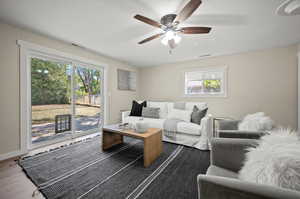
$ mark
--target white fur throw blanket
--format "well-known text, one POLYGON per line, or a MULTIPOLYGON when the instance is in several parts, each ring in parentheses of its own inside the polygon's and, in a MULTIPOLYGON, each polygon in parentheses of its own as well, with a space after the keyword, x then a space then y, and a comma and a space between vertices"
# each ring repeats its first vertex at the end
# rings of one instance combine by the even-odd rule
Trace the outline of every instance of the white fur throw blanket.
POLYGON ((267 131, 272 129, 274 125, 274 124, 273 120, 269 117, 264 114, 266 113, 261 112, 257 112, 259 113, 250 114, 244 117, 244 119, 239 124, 238 128, 239 130, 252 131, 267 131))
POLYGON ((260 144, 255 148, 248 148, 249 151, 246 155, 246 160, 243 167, 239 173, 239 178, 242 180, 261 184, 277 186, 281 187, 295 190, 300 191, 300 143, 299 138, 297 133, 287 129, 280 129, 275 131, 271 131, 269 135, 263 136, 260 141, 260 144))

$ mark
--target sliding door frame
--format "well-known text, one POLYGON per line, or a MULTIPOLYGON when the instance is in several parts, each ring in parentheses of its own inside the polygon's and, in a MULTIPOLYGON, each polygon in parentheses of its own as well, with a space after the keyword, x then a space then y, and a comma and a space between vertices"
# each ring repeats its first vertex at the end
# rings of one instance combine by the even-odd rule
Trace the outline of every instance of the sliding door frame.
MULTIPOLYGON (((41 145, 32 145, 31 136, 31 93, 31 58, 34 57, 39 58, 43 58, 49 60, 54 60, 63 63, 71 64, 75 66, 81 65, 85 67, 100 70, 102 75, 100 85, 101 83, 101 104, 102 110, 100 115, 102 116, 102 125, 107 123, 108 119, 108 110, 107 79, 107 73, 108 65, 103 63, 99 63, 94 61, 70 54, 61 52, 57 50, 48 48, 28 42, 20 40, 17 40, 17 44, 19 45, 20 49, 20 154, 26 154, 29 150, 43 146, 53 144, 62 141, 66 139, 58 139, 44 143, 41 145)), ((76 135, 74 132, 69 139, 70 139, 86 135, 91 133, 91 131, 76 135)), ((71 106, 73 109, 74 101, 74 91, 71 89, 72 95, 72 102, 71 106)), ((72 71, 72 80, 71 84, 74 84, 73 75, 74 75, 72 71)), ((72 119, 72 133, 74 131, 73 127, 74 123, 72 119)), ((74 110, 71 110, 73 118, 74 110)), ((73 88, 74 85, 70 86, 73 88)), ((98 129, 101 131, 101 128, 98 129)))

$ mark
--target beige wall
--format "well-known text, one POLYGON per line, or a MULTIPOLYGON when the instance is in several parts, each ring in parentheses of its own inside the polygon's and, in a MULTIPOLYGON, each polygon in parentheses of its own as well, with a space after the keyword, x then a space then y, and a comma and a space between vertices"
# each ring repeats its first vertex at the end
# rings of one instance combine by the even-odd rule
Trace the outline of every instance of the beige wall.
POLYGON ((119 111, 122 109, 129 109, 132 99, 138 98, 138 92, 117 91, 117 68, 123 68, 139 72, 135 67, 132 67, 118 61, 102 56, 98 55, 77 47, 72 46, 69 44, 42 36, 23 29, 17 28, 0 22, 0 65, 1 69, 0 78, 0 112, 0 155, 16 151, 20 149, 20 127, 19 123, 20 113, 20 103, 19 98, 20 94, 19 79, 19 49, 16 43, 17 40, 22 40, 59 50, 63 52, 79 56, 102 63, 108 64, 108 92, 110 93, 109 102, 109 123, 117 122, 119 118, 119 111))
POLYGON ((297 45, 287 47, 227 56, 214 57, 205 59, 174 64, 163 65, 158 67, 143 68, 140 72, 141 83, 140 88, 141 92, 140 95, 141 99, 176 101, 201 101, 208 102, 209 106, 209 112, 215 116, 224 116, 238 118, 242 118, 245 114, 263 111, 269 115, 280 125, 289 126, 293 128, 297 128, 297 45), (183 97, 183 71, 189 68, 200 67, 214 67, 218 66, 228 66, 228 98, 187 98, 183 97))

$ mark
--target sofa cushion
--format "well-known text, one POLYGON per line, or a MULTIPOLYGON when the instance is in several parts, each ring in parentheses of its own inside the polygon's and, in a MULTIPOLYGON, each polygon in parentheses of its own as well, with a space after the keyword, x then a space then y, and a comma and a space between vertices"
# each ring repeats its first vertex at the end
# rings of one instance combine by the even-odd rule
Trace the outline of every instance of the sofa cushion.
POLYGON ((175 109, 185 110, 186 103, 184 102, 175 102, 173 106, 174 110, 175 109))
POLYGON ((177 128, 178 132, 192 135, 201 135, 201 126, 190 122, 179 122, 177 128))
MULTIPOLYGON (((208 103, 202 102, 186 102, 185 105, 185 110, 189 110, 192 111, 194 107, 195 106, 196 106, 201 110, 202 110, 208 107, 207 104, 208 103)), ((170 112, 173 108, 174 110, 174 104, 177 102, 167 102, 168 112, 170 112)))
POLYGON ((159 119, 149 118, 145 118, 137 117, 129 116, 124 119, 125 124, 126 123, 130 123, 135 124, 137 122, 144 121, 142 122, 148 123, 146 124, 150 127, 148 128, 158 128, 163 129, 163 124, 165 120, 166 119, 159 119))
POLYGON ((160 108, 160 112, 159 114, 160 118, 164 118, 163 119, 167 118, 168 112, 167 102, 158 102, 148 101, 147 103, 147 107, 149 107, 160 108))
POLYGON ((172 109, 168 114, 167 118, 170 119, 177 119, 182 120, 186 122, 190 122, 191 118, 191 114, 192 112, 188 110, 172 109))
MULTIPOLYGON (((136 122, 140 122, 141 120, 148 123, 149 128, 159 128, 163 129, 163 125, 166 119, 160 119, 148 118, 144 118, 132 116, 127 116, 129 117, 125 117, 123 122, 126 123, 130 123, 135 124, 136 122)), ((188 122, 179 122, 177 127, 178 131, 179 132, 184 134, 191 135, 200 136, 201 134, 201 130, 200 125, 195 124, 188 122)))
POLYGON ((212 165, 210 165, 210 167, 208 169, 206 174, 209 175, 213 176, 226 177, 231 178, 238 179, 238 173, 233 172, 229 170, 216 166, 212 165))
POLYGON ((208 103, 202 102, 186 102, 186 110, 190 110, 192 111, 194 107, 195 106, 196 106, 201 110, 202 110, 208 107, 207 104, 208 103))

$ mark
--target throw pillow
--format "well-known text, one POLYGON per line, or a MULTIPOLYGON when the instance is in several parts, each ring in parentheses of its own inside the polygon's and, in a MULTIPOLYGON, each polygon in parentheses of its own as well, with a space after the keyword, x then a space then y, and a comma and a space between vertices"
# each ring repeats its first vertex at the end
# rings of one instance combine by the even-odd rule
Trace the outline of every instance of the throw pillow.
POLYGON ((239 130, 252 131, 265 131, 270 130, 273 128, 274 124, 273 120, 262 112, 257 112, 259 113, 250 114, 245 117, 239 124, 238 128, 239 130))
POLYGON ((159 117, 160 108, 148 107, 143 107, 142 112, 142 117, 150 118, 154 118, 158 119, 159 117))
POLYGON ((171 119, 177 119, 182 120, 186 122, 190 122, 191 118, 191 111, 187 110, 173 109, 168 113, 168 117, 166 118, 171 119))
POLYGON ((130 116, 140 116, 138 117, 142 116, 142 111, 143 107, 146 107, 147 106, 147 102, 145 101, 140 104, 138 102, 134 100, 132 103, 132 108, 130 114, 130 116))
POLYGON ((251 182, 268 185, 280 187, 300 191, 300 143, 299 138, 296 132, 293 132, 287 129, 280 129, 276 131, 271 131, 269 135, 265 135, 260 139, 259 144, 256 148, 249 148, 248 151, 249 151, 246 155, 246 160, 242 168, 239 173, 239 179, 251 182))
POLYGON ((183 110, 185 110, 186 104, 185 102, 174 102, 173 108, 183 110))
POLYGON ((147 107, 161 108, 160 109, 160 118, 165 118, 163 119, 167 118, 168 112, 168 107, 166 102, 158 102, 148 101, 147 103, 147 107))
POLYGON ((191 114, 191 120, 189 120, 193 123, 200 125, 201 123, 202 118, 204 118, 208 110, 208 108, 206 108, 202 110, 201 110, 195 105, 194 104, 193 111, 191 114))

